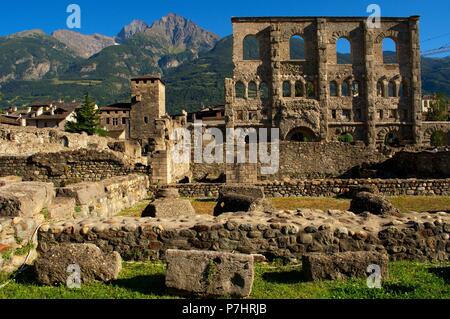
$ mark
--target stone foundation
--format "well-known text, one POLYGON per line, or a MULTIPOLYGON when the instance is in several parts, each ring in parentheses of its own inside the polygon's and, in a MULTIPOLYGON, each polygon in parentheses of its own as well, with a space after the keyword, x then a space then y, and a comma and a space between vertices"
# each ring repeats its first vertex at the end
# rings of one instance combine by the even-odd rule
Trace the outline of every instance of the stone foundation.
POLYGON ((372 251, 387 252, 391 260, 450 261, 450 216, 444 212, 430 215, 413 213, 400 217, 392 217, 384 218, 370 214, 359 216, 349 212, 336 211, 300 210, 267 214, 260 212, 241 214, 225 214, 218 217, 207 216, 185 217, 171 219, 129 218, 116 217, 109 219, 89 219, 45 225, 39 231, 39 251, 44 252, 54 245, 65 243, 91 243, 96 245, 106 253, 116 251, 126 260, 151 260, 164 259, 166 249, 227 251, 249 254, 262 254, 269 258, 274 257, 297 259, 310 252, 319 252, 330 253, 352 251, 372 251))

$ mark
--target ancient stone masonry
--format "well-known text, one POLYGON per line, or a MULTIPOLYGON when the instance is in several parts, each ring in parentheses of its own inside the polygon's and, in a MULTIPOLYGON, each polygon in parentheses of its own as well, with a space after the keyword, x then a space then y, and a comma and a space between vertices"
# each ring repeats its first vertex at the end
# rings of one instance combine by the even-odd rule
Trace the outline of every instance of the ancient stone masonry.
POLYGON ((187 113, 173 118, 167 115, 165 105, 165 85, 159 76, 145 76, 131 79, 132 103, 130 113, 130 138, 135 141, 139 142, 143 149, 143 152, 149 156, 149 162, 152 168, 152 182, 157 183, 170 183, 175 182, 180 179, 189 174, 189 163, 178 163, 173 160, 172 152, 177 143, 182 143, 182 137, 174 134, 175 128, 184 128, 187 124, 187 113))
POLYGON ((15 270, 26 261, 31 262, 36 258, 37 239, 36 235, 38 227, 44 223, 60 221, 69 221, 75 218, 88 217, 110 217, 146 198, 148 194, 149 180, 147 176, 139 175, 131 175, 124 177, 115 177, 99 182, 85 182, 81 184, 76 184, 55 190, 53 183, 33 182, 21 182, 20 178, 14 177, 0 178, 0 271, 10 272, 15 270))
POLYGON ((126 260, 149 260, 164 259, 166 250, 170 249, 191 250, 210 250, 264 255, 268 258, 276 257, 292 259, 299 258, 308 253, 317 252, 331 253, 351 251, 375 251, 387 253, 391 260, 450 261, 450 220, 447 213, 423 214, 411 213, 402 217, 382 217, 370 214, 356 215, 352 213, 332 210, 324 211, 303 209, 295 211, 284 211, 276 213, 257 212, 240 214, 224 214, 219 217, 206 216, 186 217, 171 219, 133 218, 89 219, 57 223, 42 226, 39 232, 39 252, 44 253, 54 246, 63 243, 88 243, 95 244, 105 253, 116 251, 126 260))
POLYGON ((149 167, 144 165, 130 165, 123 157, 119 157, 112 152, 83 149, 73 151, 69 151, 57 153, 40 153, 29 156, 4 156, 0 157, 0 176, 17 175, 28 181, 36 181, 53 182, 56 186, 61 186, 86 181, 98 181, 115 176, 122 176, 134 173, 141 173, 148 174, 149 167))
MULTIPOLYGON (((420 64, 419 17, 414 16, 403 18, 381 18, 381 28, 371 29, 366 26, 367 17, 244 17, 232 19, 234 44, 233 49, 234 77, 225 80, 226 127, 278 127, 282 140, 313 141, 333 141, 344 135, 351 135, 354 140, 361 140, 372 146, 383 144, 392 140, 407 144, 429 143, 429 132, 424 131, 428 124, 422 122, 420 64), (390 38, 396 43, 396 55, 392 61, 383 58, 383 42, 390 38), (337 50, 337 42, 343 39, 347 40, 352 51, 346 61, 341 61, 337 50)), ((449 131, 450 122, 442 124, 441 130, 449 131)))
MULTIPOLYGON (((378 179, 322 179, 320 180, 304 180, 276 181, 258 182, 255 186, 262 186, 267 197, 288 197, 311 196, 323 196, 330 197, 346 195, 350 193, 352 187, 360 185, 374 187, 382 194, 386 196, 417 195, 435 195, 450 196, 450 179, 432 179, 428 180, 412 179, 392 179, 388 180, 378 179)), ((182 184, 169 186, 178 188, 181 195, 185 197, 217 197, 222 184, 206 184, 182 184)), ((156 191, 156 187, 151 187, 152 191, 156 191)))

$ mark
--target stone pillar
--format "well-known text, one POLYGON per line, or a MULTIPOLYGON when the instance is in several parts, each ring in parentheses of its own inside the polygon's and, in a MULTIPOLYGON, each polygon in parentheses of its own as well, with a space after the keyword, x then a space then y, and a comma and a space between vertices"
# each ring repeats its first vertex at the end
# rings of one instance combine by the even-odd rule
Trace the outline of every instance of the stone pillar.
POLYGON ((328 113, 329 109, 328 96, 327 92, 328 92, 327 61, 327 43, 328 45, 327 32, 326 19, 320 18, 317 21, 317 43, 318 79, 318 88, 319 105, 321 110, 320 121, 320 139, 326 141, 328 138, 328 113))
POLYGON ((233 108, 235 93, 235 85, 234 80, 229 78, 225 78, 225 84, 224 82, 225 88, 225 117, 226 127, 230 128, 234 127, 234 115, 233 108))
POLYGON ((419 16, 414 16, 409 19, 410 47, 411 80, 411 108, 413 115, 413 136, 415 144, 420 145, 422 144, 422 119, 421 98, 422 100, 421 91, 421 63, 420 50, 419 27, 419 16))
POLYGON ((280 102, 280 98, 282 95, 281 67, 280 47, 281 35, 281 29, 279 24, 272 24, 271 29, 270 36, 271 60, 272 78, 270 90, 271 90, 271 106, 269 112, 269 118, 271 121, 271 127, 279 127, 279 123, 275 122, 277 114, 279 113, 280 102))
POLYGON ((377 82, 374 71, 376 62, 374 43, 375 42, 374 29, 370 29, 364 21, 363 24, 364 31, 365 67, 365 74, 364 87, 366 107, 365 111, 367 132, 366 141, 370 147, 375 148, 376 146, 376 111, 375 106, 376 88, 377 82))

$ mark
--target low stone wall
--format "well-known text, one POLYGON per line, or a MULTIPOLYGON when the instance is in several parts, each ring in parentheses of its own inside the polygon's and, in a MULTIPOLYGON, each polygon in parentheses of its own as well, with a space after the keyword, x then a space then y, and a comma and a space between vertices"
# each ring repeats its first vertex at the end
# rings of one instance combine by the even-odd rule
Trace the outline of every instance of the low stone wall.
POLYGON ((149 177, 142 175, 129 175, 127 176, 115 177, 97 182, 85 182, 71 185, 58 189, 57 194, 58 198, 71 198, 75 199, 75 217, 86 217, 91 216, 106 217, 110 217, 115 215, 123 210, 132 206, 148 197, 149 177))
MULTIPOLYGON (((358 185, 369 185, 377 187, 380 192, 387 196, 416 195, 431 195, 450 196, 450 179, 423 180, 411 179, 406 179, 402 180, 396 179, 359 179, 355 180, 349 179, 326 179, 322 180, 304 180, 285 182, 259 182, 254 185, 263 187, 267 197, 289 197, 312 196, 319 197, 324 196, 328 197, 344 195, 349 191, 351 186, 358 185)), ((184 197, 217 197, 219 189, 225 184, 180 184, 161 187, 175 187, 179 189, 180 194, 184 197)), ((156 187, 152 187, 153 192, 156 187)))
POLYGON ((183 217, 175 219, 132 218, 90 219, 46 225, 41 228, 38 235, 39 245, 38 252, 46 252, 51 246, 63 243, 93 243, 106 253, 116 251, 126 260, 155 260, 164 258, 165 251, 169 249, 194 250, 232 251, 250 254, 262 254, 268 257, 301 258, 305 253, 314 252, 376 251, 387 252, 392 260, 450 261, 450 216, 444 212, 431 215, 409 214, 405 217, 384 218, 369 214, 361 216, 348 212, 336 211, 300 210, 282 212, 271 214, 257 212, 245 214, 225 214, 215 218, 211 216, 183 217))
POLYGON ((5 176, 14 175, 22 177, 26 181, 34 181, 53 182, 56 186, 60 186, 87 181, 98 181, 115 176, 121 176, 139 172, 146 174, 150 174, 150 167, 143 165, 130 165, 125 159, 118 156, 111 152, 88 149, 82 149, 78 150, 55 153, 40 153, 29 156, 4 156, 0 157, 0 176, 5 176))

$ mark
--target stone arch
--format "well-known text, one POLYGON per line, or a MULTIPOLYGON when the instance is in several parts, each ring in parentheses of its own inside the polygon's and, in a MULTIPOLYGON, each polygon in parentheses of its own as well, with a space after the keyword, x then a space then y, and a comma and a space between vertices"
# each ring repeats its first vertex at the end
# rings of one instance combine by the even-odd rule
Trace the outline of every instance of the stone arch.
POLYGON ((65 147, 67 147, 65 148, 69 147, 69 140, 67 136, 62 136, 60 140, 61 144, 65 147))
POLYGON ((380 32, 377 36, 374 43, 381 44, 385 38, 390 38, 397 43, 398 43, 399 33, 398 31, 392 30, 387 30, 380 32))
POLYGON ((289 141, 302 142, 313 142, 317 140, 317 136, 312 129, 309 128, 304 126, 300 126, 294 128, 289 131, 285 138, 285 140, 289 141))
POLYGON ((396 127, 386 127, 381 129, 378 133, 378 140, 384 144, 385 145, 393 146, 397 146, 401 143, 402 139, 400 128, 396 127))
POLYGON ((289 48, 290 60, 306 60, 306 43, 304 37, 296 33, 290 37, 289 42, 289 48))
POLYGON ((337 42, 340 38, 344 38, 350 42, 351 44, 351 41, 350 32, 341 30, 333 32, 333 33, 329 41, 330 44, 336 44, 337 42))
POLYGON ((244 99, 245 97, 246 86, 245 86, 244 82, 239 80, 240 81, 236 81, 235 86, 235 97, 237 98, 244 99))

